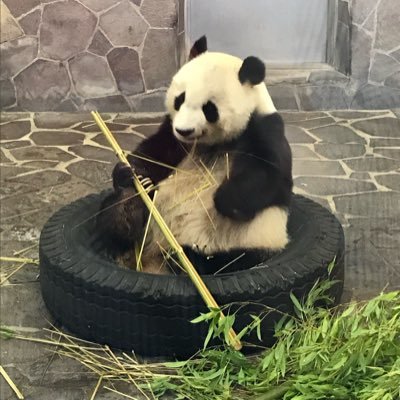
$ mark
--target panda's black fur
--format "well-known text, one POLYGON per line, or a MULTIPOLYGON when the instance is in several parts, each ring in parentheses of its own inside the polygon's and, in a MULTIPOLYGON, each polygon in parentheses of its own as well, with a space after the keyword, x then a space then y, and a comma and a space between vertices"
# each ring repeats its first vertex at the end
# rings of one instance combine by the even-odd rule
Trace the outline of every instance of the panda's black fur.
MULTIPOLYGON (((238 133, 224 142, 208 143, 199 142, 195 144, 177 139, 177 134, 184 139, 192 134, 192 130, 184 130, 174 127, 171 116, 167 115, 155 134, 143 141, 127 158, 138 175, 149 178, 157 186, 173 173, 175 167, 182 165, 189 155, 202 163, 209 168, 228 154, 231 164, 229 176, 220 183, 213 194, 214 205, 217 212, 225 221, 232 221, 232 230, 253 220, 263 211, 271 207, 288 211, 292 190, 292 164, 290 148, 284 134, 284 124, 280 115, 276 112, 264 114, 254 109, 246 126, 238 133)), ((129 168, 120 163, 114 168, 113 175, 114 192, 102 203, 102 211, 98 218, 98 227, 105 233, 107 249, 116 256, 129 251, 142 239, 144 229, 149 213, 133 188, 132 175, 129 168)), ((269 248, 257 248, 245 249, 241 248, 219 249, 211 254, 205 254, 190 243, 182 243, 187 254, 202 273, 212 273, 237 257, 242 260, 229 268, 230 271, 243 267, 243 262, 250 266, 264 258, 270 253, 269 248)), ((237 78, 242 84, 257 85, 263 81, 265 72, 264 64, 255 57, 249 57, 243 63, 237 78)), ((201 107, 209 124, 216 124, 219 118, 218 104, 210 100, 201 107)), ((196 57, 207 49, 202 37, 194 46, 191 52, 192 57, 196 57)), ((177 112, 185 102, 185 92, 175 95, 173 106, 177 112)))

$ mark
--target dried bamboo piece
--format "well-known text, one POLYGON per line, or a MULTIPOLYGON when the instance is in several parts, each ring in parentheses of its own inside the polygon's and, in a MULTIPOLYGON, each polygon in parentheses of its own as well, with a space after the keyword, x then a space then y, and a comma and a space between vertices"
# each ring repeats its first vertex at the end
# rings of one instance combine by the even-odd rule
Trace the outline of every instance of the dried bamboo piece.
POLYGON ((2 366, 0 366, 0 375, 3 376, 3 377, 14 392, 18 399, 20 400, 24 400, 24 396, 22 394, 16 386, 10 377, 2 366))
POLYGON ((11 257, 0 257, 0 261, 6 262, 23 263, 35 264, 38 265, 40 261, 29 258, 11 257))
MULTIPOLYGON (((146 206, 152 214, 154 219, 165 236, 169 244, 175 251, 182 265, 202 297, 206 304, 210 308, 219 308, 219 307, 212 295, 196 270, 184 252, 183 249, 174 236, 157 209, 154 205, 150 197, 147 192, 143 187, 135 172, 133 170, 134 185, 146 206)), ((129 166, 130 165, 123 151, 113 136, 97 111, 92 111, 92 115, 95 121, 105 136, 120 160, 122 162, 129 166)), ((234 349, 239 350, 243 347, 232 328, 229 333, 230 344, 234 349)), ((221 317, 224 318, 224 315, 221 310, 221 317)))

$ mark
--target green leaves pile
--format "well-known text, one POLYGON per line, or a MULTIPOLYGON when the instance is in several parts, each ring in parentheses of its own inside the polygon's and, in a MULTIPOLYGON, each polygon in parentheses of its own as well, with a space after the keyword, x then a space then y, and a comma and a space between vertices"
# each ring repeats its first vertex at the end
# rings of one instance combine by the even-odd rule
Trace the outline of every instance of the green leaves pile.
MULTIPOLYGON (((317 305, 321 299, 327 299, 326 293, 333 282, 324 282, 315 285, 304 302, 300 302, 292 295, 296 313, 294 317, 284 316, 276 327, 277 343, 270 349, 266 349, 257 356, 247 357, 227 346, 216 348, 206 348, 195 358, 184 362, 168 363, 167 367, 172 367, 175 374, 155 379, 152 385, 155 394, 173 393, 175 399, 212 400, 243 400, 247 399, 264 400, 276 399, 295 400, 339 399, 348 400, 400 400, 400 292, 384 293, 366 302, 349 304, 340 308, 328 309, 317 305)), ((224 337, 234 322, 233 314, 221 322, 218 310, 212 310, 193 321, 197 323, 209 321, 209 332, 206 345, 212 337, 224 337)), ((257 330, 263 317, 259 315, 249 327, 240 333, 242 337, 250 330, 257 330)))

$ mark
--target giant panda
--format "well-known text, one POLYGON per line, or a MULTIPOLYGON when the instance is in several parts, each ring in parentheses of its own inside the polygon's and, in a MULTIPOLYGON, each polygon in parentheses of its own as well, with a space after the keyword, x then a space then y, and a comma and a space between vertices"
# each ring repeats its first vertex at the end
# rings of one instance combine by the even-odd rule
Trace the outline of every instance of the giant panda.
MULTIPOLYGON (((157 190, 155 204, 178 241, 201 274, 212 273, 228 262, 246 254, 261 256, 281 251, 288 243, 287 223, 293 183, 291 150, 284 134, 284 124, 273 103, 264 83, 265 66, 261 60, 252 56, 243 60, 228 54, 207 51, 207 40, 204 36, 195 42, 190 52, 189 60, 174 76, 166 94, 167 115, 155 134, 144 140, 128 157, 130 164, 143 181, 154 185, 151 195, 157 190)), ((97 224, 105 233, 109 250, 118 257, 133 251, 134 245, 141 242, 148 219, 148 210, 135 191, 130 168, 118 162, 112 173, 114 191, 103 202, 97 224)), ((151 220, 142 258, 143 271, 151 273, 169 273, 161 254, 168 249, 168 244, 154 221, 151 220)))

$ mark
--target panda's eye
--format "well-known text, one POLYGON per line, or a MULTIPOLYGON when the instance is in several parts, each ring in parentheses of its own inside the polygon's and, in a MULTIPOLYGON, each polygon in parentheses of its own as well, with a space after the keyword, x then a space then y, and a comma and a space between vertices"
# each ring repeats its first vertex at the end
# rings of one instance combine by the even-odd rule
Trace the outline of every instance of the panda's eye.
POLYGON ((185 91, 175 98, 174 105, 175 110, 178 111, 183 103, 184 103, 185 99, 185 91))
POLYGON ((205 116, 208 122, 213 123, 217 122, 219 118, 219 115, 217 107, 212 101, 208 101, 207 103, 203 105, 202 109, 205 116))

